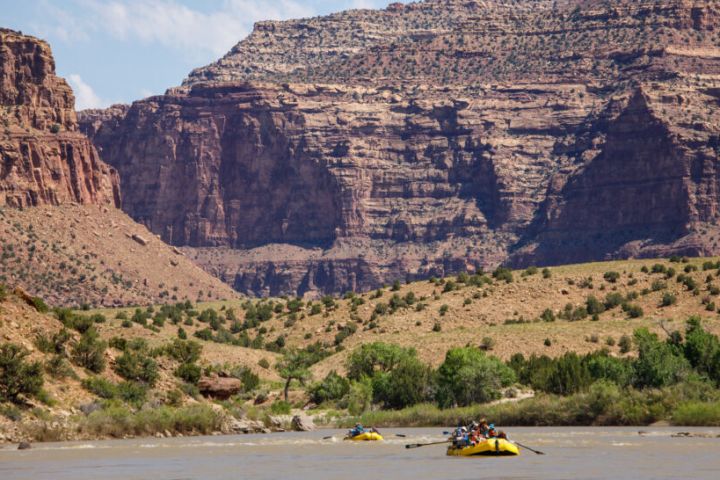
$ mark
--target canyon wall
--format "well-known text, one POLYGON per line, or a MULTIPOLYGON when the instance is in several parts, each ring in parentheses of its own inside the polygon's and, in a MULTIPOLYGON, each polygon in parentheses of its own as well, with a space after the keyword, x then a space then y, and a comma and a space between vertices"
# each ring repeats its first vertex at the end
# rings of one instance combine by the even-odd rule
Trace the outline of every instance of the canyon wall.
POLYGON ((517 266, 670 253, 717 253, 718 179, 717 173, 720 126, 720 2, 686 0, 593 2, 430 0, 378 10, 357 10, 303 20, 258 23, 253 33, 217 62, 192 72, 182 85, 129 106, 81 113, 81 126, 124 180, 123 209, 166 241, 181 247, 206 269, 247 294, 314 294, 374 288, 397 279, 413 279, 509 264, 517 266))
POLYGON ((0 206, 21 207, 67 203, 120 205, 119 179, 116 170, 101 161, 92 143, 78 129, 73 92, 65 81, 55 75, 55 65, 48 43, 7 29, 0 30, 0 206))

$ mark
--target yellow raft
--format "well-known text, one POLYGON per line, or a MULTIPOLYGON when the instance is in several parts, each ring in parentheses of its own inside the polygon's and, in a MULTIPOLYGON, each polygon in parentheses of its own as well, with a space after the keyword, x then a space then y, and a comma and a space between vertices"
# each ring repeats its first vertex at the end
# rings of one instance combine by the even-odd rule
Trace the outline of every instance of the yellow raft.
POLYGON ((447 451, 447 456, 515 456, 520 454, 518 446, 504 439, 499 438, 485 439, 473 446, 468 446, 460 448, 450 446, 447 451))
POLYGON ((353 437, 346 436, 343 440, 360 441, 382 441, 383 437, 377 432, 367 431, 353 437))

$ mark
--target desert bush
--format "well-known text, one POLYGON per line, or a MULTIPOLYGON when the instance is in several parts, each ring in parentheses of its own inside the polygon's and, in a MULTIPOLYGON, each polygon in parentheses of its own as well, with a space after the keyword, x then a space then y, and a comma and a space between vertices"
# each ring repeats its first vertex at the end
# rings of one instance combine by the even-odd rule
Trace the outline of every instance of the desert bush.
POLYGON ((72 349, 71 354, 73 360, 76 364, 85 368, 95 373, 99 373, 103 371, 105 367, 105 360, 104 355, 106 346, 105 342, 101 341, 97 332, 94 328, 92 328, 83 333, 79 341, 75 343, 72 349))
POLYGON ((620 276, 619 272, 613 271, 609 271, 604 273, 603 278, 610 283, 615 283, 619 280, 620 276))
POLYGON ((153 359, 141 352, 133 351, 127 351, 117 358, 114 368, 116 373, 127 380, 143 383, 151 387, 154 386, 159 377, 159 371, 157 363, 153 359))
POLYGON ((183 363, 174 371, 174 375, 186 382, 194 385, 197 384, 202 375, 202 371, 201 367, 194 363, 183 363))
POLYGON ((0 344, 0 401, 6 401, 14 403, 18 402, 21 396, 36 396, 41 390, 44 382, 42 365, 38 362, 31 362, 27 360, 29 353, 26 349, 18 345, 11 343, 0 344))
POLYGON ((507 268, 499 267, 492 274, 493 278, 499 281, 504 281, 507 283, 511 283, 513 280, 513 274, 511 270, 507 268))

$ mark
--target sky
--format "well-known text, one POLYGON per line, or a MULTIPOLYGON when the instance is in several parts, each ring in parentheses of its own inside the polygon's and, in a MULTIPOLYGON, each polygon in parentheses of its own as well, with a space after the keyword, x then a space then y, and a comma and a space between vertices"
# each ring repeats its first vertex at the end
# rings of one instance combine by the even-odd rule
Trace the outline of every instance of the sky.
POLYGON ((261 20, 296 18, 320 15, 351 8, 383 8, 395 0, 0 0, 0 26, 13 29, 47 40, 52 47, 58 74, 68 80, 76 94, 76 109, 101 108, 116 103, 128 103, 151 95, 162 94, 167 88, 179 85, 192 69, 206 65, 219 58, 251 32, 254 22, 261 20))

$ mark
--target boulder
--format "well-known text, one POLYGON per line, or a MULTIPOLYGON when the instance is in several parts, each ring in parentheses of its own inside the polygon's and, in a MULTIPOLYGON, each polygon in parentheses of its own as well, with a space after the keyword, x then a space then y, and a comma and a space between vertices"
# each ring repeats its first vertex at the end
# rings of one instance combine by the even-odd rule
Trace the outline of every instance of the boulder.
POLYGON ((259 433, 264 432, 266 428, 263 422, 250 420, 246 419, 233 419, 228 426, 229 431, 232 433, 244 433, 242 434, 259 433))
POLYGON ((214 376, 212 377, 202 377, 198 383, 198 387, 201 394, 207 397, 223 400, 227 399, 241 391, 242 387, 242 382, 235 378, 227 378, 214 376))
POLYGON ((32 448, 30 443, 28 442, 20 442, 18 446, 18 450, 25 450, 30 449, 32 448))
POLYGON ((137 234, 133 234, 131 237, 134 241, 143 246, 146 246, 148 243, 148 241, 143 237, 137 234))
POLYGON ((294 415, 291 421, 292 430, 297 431, 311 431, 315 430, 315 426, 312 418, 306 415, 294 415))

